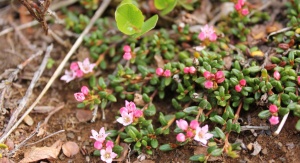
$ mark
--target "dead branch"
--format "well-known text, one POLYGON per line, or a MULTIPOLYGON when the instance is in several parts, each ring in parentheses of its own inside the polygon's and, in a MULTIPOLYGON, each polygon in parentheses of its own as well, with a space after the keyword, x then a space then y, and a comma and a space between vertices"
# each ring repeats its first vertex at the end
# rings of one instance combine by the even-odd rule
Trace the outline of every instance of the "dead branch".
POLYGON ((82 43, 84 36, 88 34, 89 31, 93 26, 97 19, 101 16, 104 11, 108 6, 111 1, 112 0, 103 0, 103 1, 100 7, 99 7, 89 23, 74 44, 68 53, 65 57, 52 76, 49 80, 49 81, 44 88, 40 94, 33 103, 27 110, 20 119, 16 122, 14 126, 12 126, 8 132, 2 135, 0 139, 0 143, 4 141, 17 126, 22 122, 26 115, 28 115, 41 99, 50 87, 54 81, 60 74, 65 65, 69 59, 74 53, 80 45, 82 43))
POLYGON ((32 91, 35 85, 39 79, 45 68, 47 63, 50 56, 50 54, 53 48, 53 47, 52 43, 51 45, 47 47, 46 53, 44 58, 42 62, 40 67, 39 68, 35 73, 33 78, 27 90, 25 95, 21 100, 19 105, 15 111, 14 112, 10 119, 8 124, 5 130, 5 133, 9 131, 11 127, 16 122, 17 118, 22 111, 29 100, 28 100, 32 93, 32 91))

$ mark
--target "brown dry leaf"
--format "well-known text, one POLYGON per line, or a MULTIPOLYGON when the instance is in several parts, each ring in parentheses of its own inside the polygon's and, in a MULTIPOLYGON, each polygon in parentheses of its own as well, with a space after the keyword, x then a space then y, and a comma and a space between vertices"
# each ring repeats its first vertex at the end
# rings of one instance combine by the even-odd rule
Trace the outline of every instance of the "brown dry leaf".
POLYGON ((81 110, 77 110, 76 114, 76 118, 77 118, 79 122, 86 122, 92 119, 93 117, 93 112, 90 110, 83 110, 79 109, 81 110))
POLYGON ((145 103, 143 99, 141 94, 135 93, 134 96, 134 103, 139 106, 141 106, 145 105, 145 103))
POLYGON ((71 157, 75 155, 79 152, 79 146, 74 142, 69 141, 65 143, 62 145, 63 154, 64 153, 67 157, 71 157))
POLYGON ((120 146, 124 147, 123 148, 123 150, 120 157, 116 159, 112 160, 115 161, 120 161, 121 162, 126 159, 129 147, 128 144, 124 143, 120 143, 120 146))
POLYGON ((162 57, 163 56, 157 55, 155 55, 154 58, 158 67, 161 68, 165 67, 164 66, 164 61, 162 57))
POLYGON ((62 142, 61 140, 57 140, 51 147, 34 147, 29 151, 27 151, 24 155, 24 159, 21 160, 20 163, 24 163, 33 162, 44 159, 56 159, 60 151, 62 146, 62 142))
POLYGON ((251 36, 256 40, 258 40, 266 37, 267 33, 266 35, 266 29, 265 25, 255 25, 251 30, 251 36))
POLYGON ((251 155, 255 155, 254 156, 260 153, 260 152, 262 148, 260 144, 256 141, 253 143, 254 150, 251 154, 251 155))
MULTIPOLYGON (((23 24, 33 21, 33 18, 29 13, 25 6, 21 5, 19 9, 18 8, 20 16, 20 20, 21 24, 23 24)), ((30 27, 26 29, 26 32, 31 33, 33 33, 34 32, 32 28, 30 27)))
POLYGON ((4 158, 0 158, 0 163, 13 163, 15 162, 5 157, 4 158))
POLYGON ((224 56, 223 60, 225 64, 224 64, 226 69, 229 70, 230 70, 233 62, 232 61, 233 59, 231 55, 229 55, 225 57, 224 56))

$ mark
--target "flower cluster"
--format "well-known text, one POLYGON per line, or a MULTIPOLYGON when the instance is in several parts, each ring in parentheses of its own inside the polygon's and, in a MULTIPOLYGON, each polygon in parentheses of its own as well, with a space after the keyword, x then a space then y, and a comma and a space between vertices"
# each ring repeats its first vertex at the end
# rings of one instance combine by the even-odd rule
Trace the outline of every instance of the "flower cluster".
POLYGON ((209 26, 206 24, 202 29, 201 27, 201 32, 199 33, 198 38, 202 41, 208 40, 213 42, 217 40, 217 36, 213 27, 214 26, 209 26))
POLYGON ((271 125, 275 125, 279 123, 278 111, 278 107, 275 105, 273 104, 269 106, 269 111, 271 114, 272 115, 270 119, 269 120, 269 121, 271 125))
POLYGON ((128 60, 130 60, 132 58, 131 51, 131 47, 129 45, 125 45, 123 48, 124 54, 123 55, 123 59, 128 60))
POLYGON ((94 147, 99 150, 100 150, 101 160, 107 162, 105 163, 110 163, 114 160, 113 159, 118 155, 112 151, 113 146, 114 148, 114 143, 112 141, 108 140, 106 140, 106 137, 110 134, 106 133, 105 134, 105 130, 103 126, 98 133, 97 131, 93 130, 91 130, 92 134, 92 136, 90 136, 90 138, 95 139, 94 147))
POLYGON ((125 107, 122 107, 120 110, 121 117, 118 118, 117 121, 125 126, 127 126, 133 123, 137 118, 138 120, 138 118, 143 116, 143 111, 136 108, 136 106, 134 102, 131 102, 125 101, 125 107))
POLYGON ((247 8, 243 8, 243 7, 245 4, 245 0, 238 0, 236 4, 235 5, 235 9, 240 13, 245 16, 249 14, 249 10, 247 8))
POLYGON ((196 68, 193 66, 189 67, 185 67, 183 70, 185 74, 190 74, 188 73, 193 74, 196 72, 196 68))
POLYGON ((244 86, 246 86, 246 80, 244 79, 242 79, 238 82, 240 83, 235 86, 235 90, 238 92, 242 92, 241 91, 244 86))
POLYGON ((214 74, 208 71, 206 71, 203 73, 205 80, 206 78, 205 84, 204 82, 204 87, 208 89, 210 89, 217 86, 217 83, 221 83, 225 80, 225 76, 223 72, 224 71, 218 71, 214 74))
POLYGON ((207 140, 213 137, 213 134, 209 133, 208 132, 208 125, 206 125, 202 127, 200 127, 198 122, 197 120, 193 120, 189 123, 191 124, 189 126, 186 120, 180 119, 181 120, 177 120, 176 123, 179 128, 185 132, 185 135, 184 133, 180 133, 176 136, 176 140, 179 142, 184 142, 184 141, 193 139, 200 142, 204 145, 208 144, 207 143, 207 140))
POLYGON ((89 90, 87 86, 82 86, 81 88, 81 92, 74 93, 74 95, 75 99, 79 102, 81 102, 85 100, 87 95, 89 95, 89 90))
POLYGON ((171 71, 169 70, 165 70, 161 68, 157 68, 156 70, 156 74, 159 76, 170 77, 171 75, 171 71))
POLYGON ((66 81, 66 83, 67 83, 73 80, 77 77, 78 78, 80 78, 85 74, 92 72, 94 67, 97 65, 95 64, 90 63, 89 58, 87 58, 82 62, 75 62, 71 63, 70 67, 70 71, 66 70, 65 69, 65 74, 59 79, 66 81))
POLYGON ((278 71, 274 71, 273 76, 276 80, 280 80, 280 76, 281 77, 279 72, 278 71))

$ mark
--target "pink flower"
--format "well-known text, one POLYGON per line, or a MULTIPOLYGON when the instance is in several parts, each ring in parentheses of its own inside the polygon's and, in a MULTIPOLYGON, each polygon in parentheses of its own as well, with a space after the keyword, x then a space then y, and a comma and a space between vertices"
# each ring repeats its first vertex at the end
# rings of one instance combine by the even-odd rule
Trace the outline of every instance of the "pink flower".
POLYGON ((94 148, 98 149, 98 150, 102 149, 103 145, 103 142, 97 141, 95 141, 94 144, 94 148))
POLYGON ((76 72, 75 71, 71 71, 65 70, 65 75, 64 75, 59 79, 62 80, 66 81, 66 83, 67 83, 75 79, 76 77, 76 72))
POLYGON ((193 131, 188 130, 187 132, 186 130, 186 137, 191 138, 195 136, 193 135, 195 135, 193 131))
POLYGON ((81 91, 84 95, 88 95, 89 94, 89 90, 87 86, 83 86, 81 87, 81 91))
POLYGON ((143 111, 138 109, 137 109, 133 112, 134 116, 134 117, 138 118, 143 116, 143 111))
POLYGON ((131 59, 132 57, 131 52, 125 52, 123 55, 123 59, 127 60, 127 61, 131 59))
POLYGON ((80 78, 84 75, 82 71, 79 69, 75 71, 76 75, 76 77, 80 78))
POLYGON ((92 134, 92 136, 90 136, 90 138, 95 139, 95 140, 103 143, 108 135, 109 135, 109 133, 107 134, 106 135, 104 127, 102 127, 99 132, 99 134, 97 131, 93 130, 91 130, 92 134))
POLYGON ((171 71, 169 70, 165 70, 163 74, 165 77, 170 77, 171 75, 171 71))
POLYGON ((241 92, 242 88, 242 86, 238 84, 238 85, 235 86, 235 90, 238 92, 241 92))
POLYGON ((225 77, 223 71, 218 71, 215 75, 216 82, 218 83, 222 83, 225 79, 225 77))
POLYGON ((199 35, 198 34, 198 38, 202 41, 206 40, 204 39, 209 39, 211 41, 216 41, 217 37, 217 36, 214 29, 213 30, 213 26, 210 27, 206 24, 202 29, 201 27, 201 31, 199 35))
POLYGON ((157 68, 156 70, 156 74, 159 76, 162 76, 164 72, 165 71, 161 68, 157 68))
POLYGON ((114 146, 114 142, 109 140, 106 142, 106 148, 109 148, 107 147, 113 148, 114 146))
POLYGON ((196 134, 195 135, 194 140, 198 141, 205 145, 207 144, 207 140, 213 137, 213 134, 209 133, 208 132, 208 125, 203 126, 202 128, 198 126, 196 130, 196 134))
POLYGON ((132 112, 136 110, 136 106, 134 102, 128 102, 126 99, 125 101, 125 106, 128 110, 128 112, 132 112))
POLYGON ((192 120, 190 123, 190 128, 191 128, 195 130, 197 130, 195 129, 199 126, 199 122, 196 120, 192 120))
POLYGON ((206 79, 210 79, 211 75, 212 74, 208 71, 205 71, 203 74, 203 75, 206 79))
POLYGON ((273 104, 269 106, 269 111, 272 113, 277 113, 278 111, 278 107, 275 105, 273 104))
POLYGON ((75 71, 79 69, 78 63, 76 62, 72 62, 70 66, 70 69, 75 71))
POLYGON ((85 95, 83 93, 79 92, 80 93, 74 93, 74 96, 77 101, 81 102, 85 100, 85 95))
POLYGON ((183 70, 185 74, 188 74, 190 69, 189 67, 185 67, 183 70))
POLYGON ((241 4, 237 3, 236 5, 235 3, 235 8, 237 11, 241 9, 242 9, 242 8, 241 4))
POLYGON ((189 73, 194 74, 196 72, 196 68, 192 66, 190 67, 189 68, 189 73))
POLYGON ((205 88, 209 89, 213 88, 213 82, 209 80, 207 81, 205 81, 204 86, 205 88))
POLYGON ((82 62, 78 62, 78 65, 80 69, 83 73, 88 73, 93 71, 93 68, 97 65, 95 64, 91 64, 89 60, 89 58, 87 58, 82 62))
POLYGON ((276 80, 280 80, 280 76, 281 77, 279 72, 278 71, 274 71, 273 76, 276 80))
POLYGON ((128 113, 124 112, 120 115, 122 116, 118 118, 117 121, 125 126, 126 126, 130 125, 133 121, 133 113, 128 113))
POLYGON ((107 147, 105 151, 103 148, 100 152, 101 156, 101 160, 107 163, 111 163, 113 160, 117 155, 117 154, 113 152, 111 147, 107 147))
POLYGON ((125 45, 123 48, 123 51, 126 52, 131 52, 131 47, 129 45, 125 45))
POLYGON ((239 82, 240 85, 242 86, 246 86, 246 80, 245 79, 241 79, 239 82))
POLYGON ((184 134, 183 133, 179 133, 176 137, 176 140, 179 142, 184 142, 186 139, 184 134))
POLYGON ((300 84, 300 76, 297 76, 297 82, 299 86, 300 84))
POLYGON ((249 10, 247 9, 242 9, 241 11, 242 15, 246 16, 247 15, 249 14, 249 10))
POLYGON ((272 116, 269 120, 270 124, 273 125, 277 125, 279 122, 279 117, 275 116, 272 116))
POLYGON ((123 113, 125 112, 128 113, 128 109, 126 107, 122 107, 122 109, 121 107, 119 111, 121 115, 123 113))
POLYGON ((242 6, 245 4, 245 0, 238 0, 238 2, 236 2, 242 6))
POLYGON ((188 125, 187 121, 186 121, 182 119, 178 120, 176 120, 176 123, 179 128, 184 131, 188 129, 188 125))

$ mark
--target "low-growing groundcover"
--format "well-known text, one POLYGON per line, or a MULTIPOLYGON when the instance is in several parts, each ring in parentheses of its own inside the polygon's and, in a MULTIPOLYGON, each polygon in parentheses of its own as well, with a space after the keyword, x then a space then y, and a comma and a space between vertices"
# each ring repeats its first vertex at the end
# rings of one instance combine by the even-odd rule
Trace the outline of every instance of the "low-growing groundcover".
MULTIPOLYGON (((299 156, 299 145, 298 130, 300 130, 300 99, 298 95, 300 83, 300 53, 299 49, 300 35, 300 2, 296 0, 272 4, 263 2, 238 0, 234 1, 179 1, 173 0, 163 1, 139 2, 131 0, 125 0, 116 4, 113 22, 109 17, 98 19, 93 29, 84 39, 83 45, 89 52, 85 55, 78 55, 69 62, 60 78, 58 90, 64 93, 64 102, 73 101, 71 109, 60 111, 64 113, 55 118, 51 129, 54 133, 58 128, 67 130, 63 135, 54 137, 47 141, 60 139, 76 141, 81 149, 81 153, 67 159, 62 152, 57 160, 63 162, 80 159, 82 163, 87 160, 110 162, 121 161, 152 160, 156 162, 197 161, 204 162, 209 161, 226 162, 249 161, 285 161, 296 162, 299 156), (85 109, 87 120, 80 121, 85 109), (207 8, 217 8, 214 12, 205 10, 207 8), (283 10, 280 14, 271 9, 283 10), (168 25, 164 22, 174 18, 168 25), (201 19, 199 15, 207 16, 201 19), (187 13, 178 13, 183 10, 187 13), (187 20, 189 16, 193 21, 187 20)), ((81 33, 90 20, 89 16, 94 9, 95 2, 83 0, 77 7, 83 9, 80 14, 67 9, 62 9, 62 14, 66 16, 65 27, 75 33, 81 33)))

